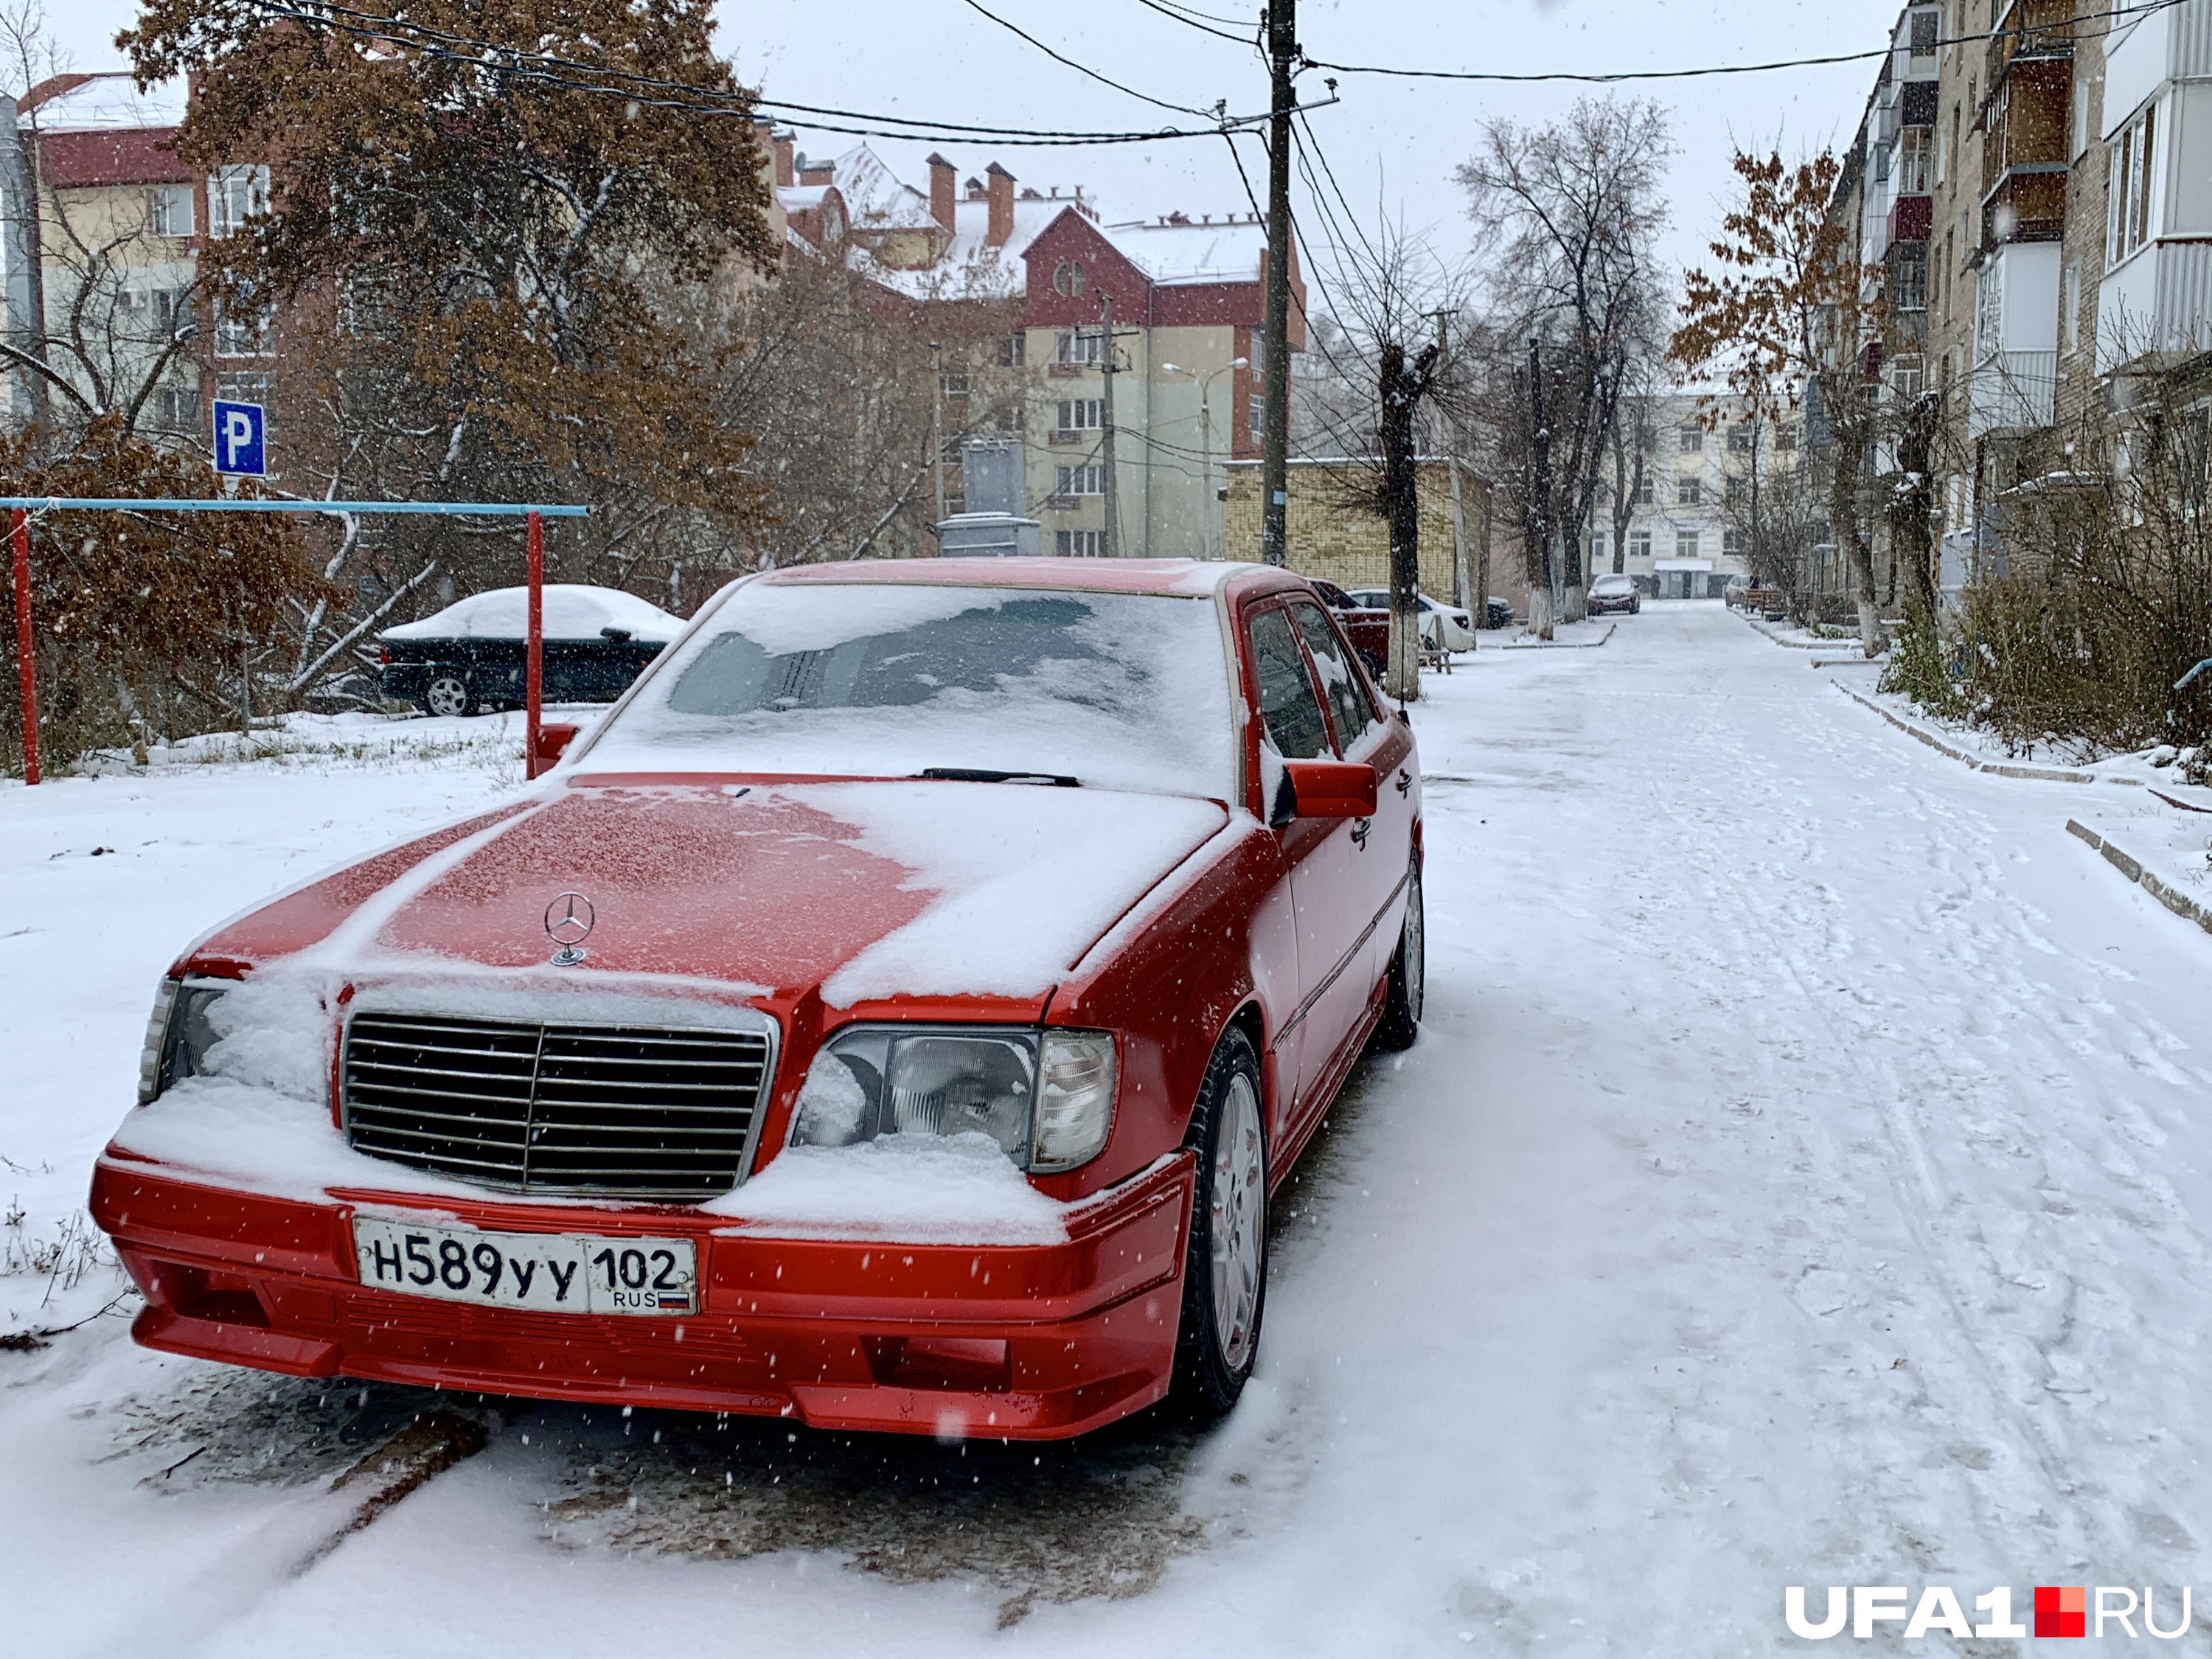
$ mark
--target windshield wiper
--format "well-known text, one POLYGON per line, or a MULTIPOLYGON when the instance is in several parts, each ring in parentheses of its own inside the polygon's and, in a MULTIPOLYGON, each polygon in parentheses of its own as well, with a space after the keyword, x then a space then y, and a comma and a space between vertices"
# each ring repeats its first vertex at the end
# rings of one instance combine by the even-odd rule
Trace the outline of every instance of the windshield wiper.
POLYGON ((919 778, 934 781, 951 781, 990 783, 1011 783, 1046 787, 1079 787, 1079 780, 1073 776, 982 769, 932 767, 924 769, 916 775, 919 778))

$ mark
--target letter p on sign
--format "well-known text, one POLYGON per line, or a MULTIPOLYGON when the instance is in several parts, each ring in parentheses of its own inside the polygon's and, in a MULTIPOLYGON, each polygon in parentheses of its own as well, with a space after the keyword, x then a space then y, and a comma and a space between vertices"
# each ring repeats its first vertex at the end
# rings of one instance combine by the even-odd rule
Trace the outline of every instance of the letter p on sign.
POLYGON ((216 471, 222 475, 265 476, 265 417, 264 406, 256 404, 216 400, 213 405, 214 449, 216 471))

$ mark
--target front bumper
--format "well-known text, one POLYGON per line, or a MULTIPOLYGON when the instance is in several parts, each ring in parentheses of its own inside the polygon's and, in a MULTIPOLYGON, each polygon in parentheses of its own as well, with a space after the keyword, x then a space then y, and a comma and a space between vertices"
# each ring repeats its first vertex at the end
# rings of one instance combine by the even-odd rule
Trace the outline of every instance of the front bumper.
POLYGON ((146 1346, 302 1376, 338 1376, 515 1395, 795 1418, 816 1427, 1024 1438, 1069 1437, 1103 1425, 1163 1397, 1171 1376, 1194 1164, 1186 1152, 1073 1212, 1069 1243, 1043 1246, 933 1245, 732 1236, 729 1218, 700 1216, 678 1207, 585 1209, 356 1193, 311 1203, 199 1185, 112 1152, 96 1165, 90 1207, 148 1299, 132 1333, 146 1346), (487 1229, 692 1237, 698 1247, 703 1310, 688 1317, 594 1317, 475 1307, 364 1287, 355 1266, 350 1224, 356 1202, 386 1213, 412 1206, 487 1229))

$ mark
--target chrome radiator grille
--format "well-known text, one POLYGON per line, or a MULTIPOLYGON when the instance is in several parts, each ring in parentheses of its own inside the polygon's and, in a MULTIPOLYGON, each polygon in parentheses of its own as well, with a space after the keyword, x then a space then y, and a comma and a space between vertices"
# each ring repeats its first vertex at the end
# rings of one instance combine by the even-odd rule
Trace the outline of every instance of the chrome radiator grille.
POLYGON ((763 1034, 702 1029, 538 1024, 361 1012, 349 1021, 341 1068, 341 1106, 349 1144, 365 1153, 460 1179, 530 1192, 703 1199, 731 1189, 741 1176, 767 1086, 771 1044, 763 1034))

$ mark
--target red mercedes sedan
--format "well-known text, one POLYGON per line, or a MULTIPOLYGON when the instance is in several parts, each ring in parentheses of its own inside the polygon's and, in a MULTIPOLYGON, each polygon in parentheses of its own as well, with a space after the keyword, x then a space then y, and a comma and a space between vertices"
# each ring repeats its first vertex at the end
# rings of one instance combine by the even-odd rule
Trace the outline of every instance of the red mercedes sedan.
POLYGON ((811 567, 744 580, 722 592, 547 777, 508 804, 313 879, 220 927, 185 952, 157 991, 139 1100, 98 1162, 91 1204, 147 1297, 133 1333, 150 1347, 290 1373, 793 1418, 818 1426, 1021 1438, 1079 1435, 1175 1393, 1200 1413, 1227 1410, 1253 1369, 1264 1305, 1268 1201, 1364 1047, 1413 1042, 1423 1000, 1420 784, 1410 725, 1384 704, 1310 585, 1278 569, 1191 562, 963 559, 811 567))

